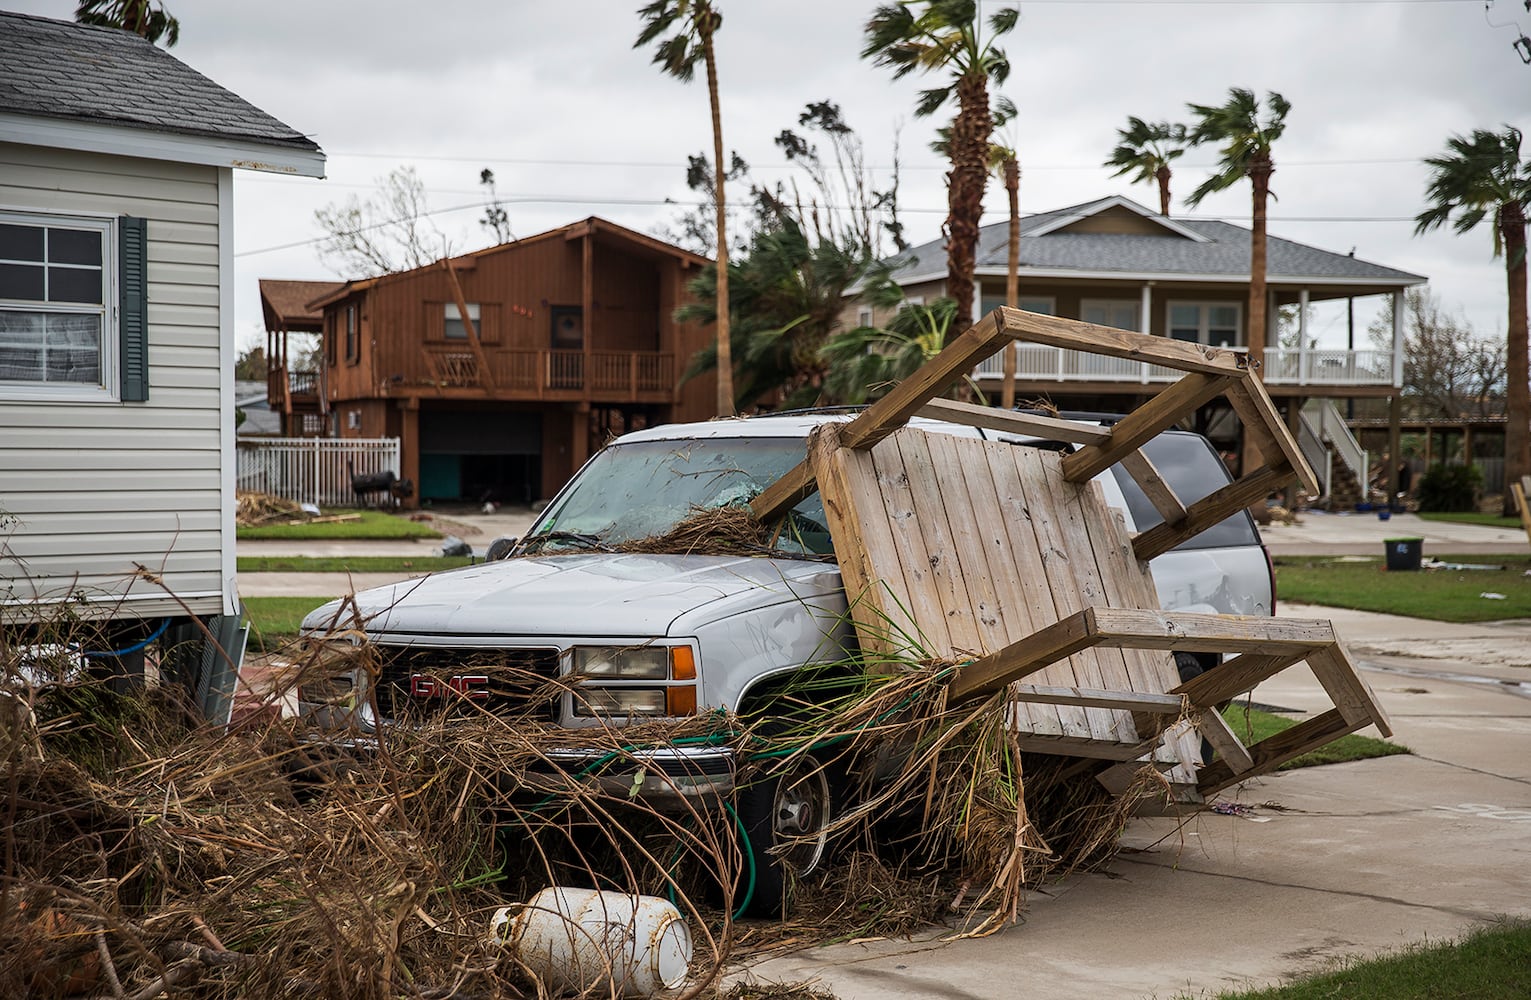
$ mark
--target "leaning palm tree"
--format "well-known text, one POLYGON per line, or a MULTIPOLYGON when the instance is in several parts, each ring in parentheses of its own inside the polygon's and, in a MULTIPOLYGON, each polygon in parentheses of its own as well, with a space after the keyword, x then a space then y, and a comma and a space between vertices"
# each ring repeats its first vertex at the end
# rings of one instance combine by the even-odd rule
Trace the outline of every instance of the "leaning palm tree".
MULTIPOLYGON (((1492 211, 1494 218, 1494 255, 1505 258, 1508 298, 1506 428, 1505 443, 1506 481, 1512 483, 1531 473, 1531 360, 1528 356, 1527 220, 1531 210, 1531 160, 1521 160, 1522 132, 1506 124, 1503 133, 1475 130, 1470 137, 1452 136, 1447 142, 1447 154, 1424 160, 1432 174, 1426 193, 1431 206, 1416 217, 1416 234, 1422 234, 1450 222, 1459 235, 1477 227, 1492 211)), ((1513 502, 1507 489, 1504 513, 1513 517, 1513 502)))
POLYGON ((1186 201, 1194 208, 1209 194, 1226 189, 1247 176, 1252 186, 1252 226, 1247 349, 1252 368, 1258 373, 1263 363, 1267 322, 1266 293, 1266 204, 1270 194, 1269 179, 1274 170, 1271 145, 1282 135, 1290 105, 1278 92, 1267 92, 1264 117, 1259 102, 1252 90, 1232 88, 1227 102, 1221 106, 1187 105, 1197 120, 1187 132, 1190 144, 1220 143, 1222 156, 1217 172, 1200 185, 1186 201))
POLYGON ((158 43, 163 37, 167 48, 172 47, 179 41, 179 20, 168 13, 161 2, 148 0, 78 0, 74 17, 77 23, 122 29, 136 33, 152 43, 158 43))
POLYGON ((634 46, 641 47, 659 40, 652 59, 668 74, 685 82, 692 80, 698 61, 705 67, 712 123, 715 173, 716 259, 717 410, 720 416, 735 415, 730 325, 728 247, 725 223, 725 185, 726 162, 724 156, 714 37, 723 19, 710 0, 655 0, 638 11, 645 24, 634 46))
POLYGON ((957 304, 955 332, 959 334, 973 315, 973 276, 987 170, 988 142, 994 125, 988 95, 989 81, 1002 85, 1011 69, 1006 55, 993 42, 1013 29, 1019 18, 1018 7, 1002 7, 989 17, 987 34, 980 23, 977 0, 900 0, 877 8, 865 27, 863 58, 871 58, 876 65, 891 68, 896 79, 915 71, 950 74, 944 85, 922 91, 915 114, 928 117, 955 95, 957 111, 951 126, 949 153, 947 237, 947 291, 957 304))
POLYGON ((1172 172, 1171 163, 1185 152, 1188 131, 1183 124, 1164 122, 1149 123, 1135 116, 1129 116, 1127 127, 1118 130, 1118 142, 1104 166, 1117 168, 1111 177, 1119 177, 1132 172, 1132 182, 1158 183, 1161 216, 1169 216, 1171 200, 1170 185, 1172 172))

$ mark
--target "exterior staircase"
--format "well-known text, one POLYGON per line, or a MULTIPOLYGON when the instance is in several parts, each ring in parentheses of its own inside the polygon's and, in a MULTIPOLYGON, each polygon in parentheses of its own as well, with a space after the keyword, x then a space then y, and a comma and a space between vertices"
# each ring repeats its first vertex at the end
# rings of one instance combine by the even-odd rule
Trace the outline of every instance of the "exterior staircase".
POLYGON ((1350 431, 1337 407, 1330 399, 1308 400, 1302 409, 1298 438, 1299 445, 1305 457, 1317 474, 1321 491, 1320 503, 1328 509, 1350 509, 1367 498, 1370 457, 1350 431))

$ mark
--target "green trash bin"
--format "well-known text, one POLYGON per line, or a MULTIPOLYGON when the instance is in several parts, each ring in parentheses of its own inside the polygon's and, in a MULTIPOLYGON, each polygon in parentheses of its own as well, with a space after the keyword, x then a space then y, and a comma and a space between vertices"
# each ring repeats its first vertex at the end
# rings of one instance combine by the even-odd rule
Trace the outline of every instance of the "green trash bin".
POLYGON ((1386 553, 1386 571, 1417 571, 1421 569, 1422 557, 1422 538, 1397 538, 1385 539, 1386 553))

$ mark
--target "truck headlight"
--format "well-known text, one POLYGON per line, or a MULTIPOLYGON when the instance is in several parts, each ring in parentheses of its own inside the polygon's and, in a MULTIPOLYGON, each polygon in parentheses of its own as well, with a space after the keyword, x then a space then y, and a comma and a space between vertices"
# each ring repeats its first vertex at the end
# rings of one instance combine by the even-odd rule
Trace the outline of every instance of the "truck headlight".
POLYGON ((608 688, 583 686, 574 695, 576 714, 586 716, 602 715, 625 716, 636 716, 640 715, 661 716, 667 714, 665 689, 608 688))
POLYGON ((661 646, 617 647, 574 647, 573 652, 573 667, 576 674, 597 678, 633 680, 668 680, 670 675, 670 648, 661 646))

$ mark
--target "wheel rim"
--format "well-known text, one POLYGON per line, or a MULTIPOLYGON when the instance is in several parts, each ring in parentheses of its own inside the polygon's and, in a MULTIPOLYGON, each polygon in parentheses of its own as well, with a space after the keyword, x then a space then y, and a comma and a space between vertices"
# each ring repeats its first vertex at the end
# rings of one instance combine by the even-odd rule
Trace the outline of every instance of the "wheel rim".
POLYGON ((827 778, 822 767, 814 765, 812 772, 785 775, 779 782, 772 810, 773 839, 779 844, 787 845, 782 856, 799 875, 805 875, 816 869, 824 856, 828 838, 827 827, 829 820, 830 792, 827 778))

